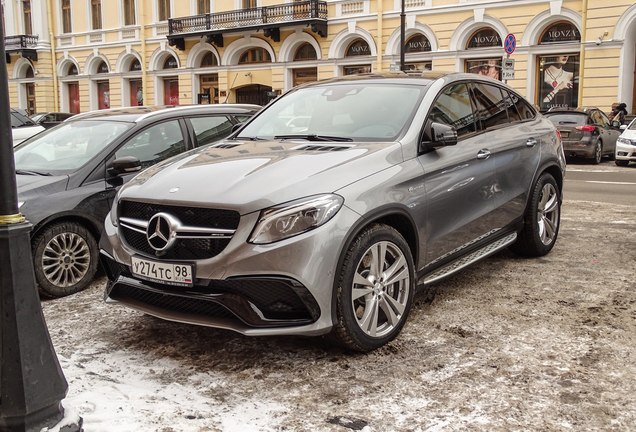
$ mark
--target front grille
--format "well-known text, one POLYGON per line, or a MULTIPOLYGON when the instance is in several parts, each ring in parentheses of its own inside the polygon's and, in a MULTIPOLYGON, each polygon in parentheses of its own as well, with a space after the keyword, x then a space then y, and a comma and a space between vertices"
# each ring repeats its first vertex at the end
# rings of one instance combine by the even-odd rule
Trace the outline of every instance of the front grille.
MULTIPOLYGON (((120 205, 120 211, 119 216, 148 221, 157 213, 164 212, 175 216, 185 225, 206 228, 237 229, 241 217, 236 211, 205 208, 164 205, 123 200, 120 205)), ((174 246, 161 255, 161 259, 186 260, 199 260, 212 258, 222 252, 231 240, 227 238, 203 238, 201 239, 182 239, 175 242, 174 246)), ((149 245, 146 235, 122 226, 121 230, 125 241, 131 248, 148 255, 155 255, 156 251, 149 245)))
POLYGON ((131 300, 136 301, 152 307, 183 314, 219 318, 237 318, 232 313, 223 306, 214 302, 154 292, 123 284, 116 284, 108 296, 114 300, 122 301, 131 300))
POLYGON ((164 205, 122 200, 119 209, 119 217, 126 217, 148 221, 157 213, 164 212, 175 216, 185 225, 199 227, 214 228, 235 229, 239 226, 240 216, 237 211, 206 208, 164 205))

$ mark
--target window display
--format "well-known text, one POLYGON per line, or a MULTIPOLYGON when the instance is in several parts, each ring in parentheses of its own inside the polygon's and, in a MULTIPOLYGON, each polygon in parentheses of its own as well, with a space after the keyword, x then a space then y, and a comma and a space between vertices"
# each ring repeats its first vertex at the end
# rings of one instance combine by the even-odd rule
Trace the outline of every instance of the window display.
POLYGON ((539 90, 538 104, 541 111, 546 111, 553 107, 566 108, 576 108, 578 105, 578 86, 579 64, 579 55, 564 54, 556 56, 543 56, 539 57, 539 90))
POLYGON ((497 58, 484 59, 470 60, 466 60, 466 72, 473 73, 490 77, 501 81, 502 57, 497 58))

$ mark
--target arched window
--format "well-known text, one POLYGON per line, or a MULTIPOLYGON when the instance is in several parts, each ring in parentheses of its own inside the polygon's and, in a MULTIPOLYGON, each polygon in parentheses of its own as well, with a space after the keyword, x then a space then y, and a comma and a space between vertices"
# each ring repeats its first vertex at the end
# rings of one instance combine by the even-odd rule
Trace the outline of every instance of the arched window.
POLYGON ((203 58, 201 61, 201 67, 211 67, 218 66, 217 58, 216 57, 212 52, 208 52, 203 58))
POLYGON ((105 63, 107 62, 102 61, 99 65, 97 69, 97 73, 100 74, 105 73, 109 73, 109 69, 107 64, 105 63))
POLYGON ((75 64, 71 64, 68 69, 67 74, 69 76, 79 75, 78 74, 78 69, 76 65, 75 64))
POLYGON ((368 43, 363 39, 356 39, 350 44, 345 52, 345 57, 358 56, 371 55, 371 51, 368 43))
POLYGON ((163 67, 163 69, 173 69, 178 68, 178 64, 176 59, 172 56, 168 56, 165 61, 163 67))
POLYGON ((239 60, 239 64, 260 63, 271 62, 271 57, 268 51, 263 48, 251 48, 244 52, 241 56, 239 60))
POLYGON ((498 47, 502 46, 502 42, 498 32, 491 28, 482 28, 474 33, 469 39, 467 45, 467 49, 477 48, 492 47, 498 47))
POLYGON ((30 66, 26 69, 25 78, 34 78, 34 71, 32 67, 30 66))
POLYGON ((303 43, 296 51, 294 57, 294 61, 315 60, 317 59, 317 54, 314 47, 309 43, 303 43))
POLYGON ((416 34, 408 39, 405 44, 405 53, 409 53, 424 52, 431 51, 431 46, 430 42, 427 37, 422 34, 416 34))
POLYGON ((139 60, 138 59, 134 59, 131 63, 130 66, 129 71, 133 72, 140 71, 141 71, 141 64, 139 60))
POLYGON ((540 39, 540 44, 547 44, 569 42, 580 42, 581 38, 580 32, 578 30, 575 25, 570 22, 562 21, 563 22, 558 22, 552 25, 545 30, 540 39))

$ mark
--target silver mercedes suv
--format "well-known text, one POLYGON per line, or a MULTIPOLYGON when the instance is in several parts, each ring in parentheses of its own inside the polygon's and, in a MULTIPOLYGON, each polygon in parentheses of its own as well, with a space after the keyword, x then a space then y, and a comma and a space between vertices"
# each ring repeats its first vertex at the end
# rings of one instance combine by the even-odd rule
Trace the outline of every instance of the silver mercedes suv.
POLYGON ((334 341, 357 351, 370 351, 394 339, 402 329, 411 308, 414 292, 506 247, 526 256, 543 256, 553 248, 558 235, 565 163, 561 140, 556 128, 515 91, 494 79, 470 74, 413 74, 391 73, 337 78, 299 86, 281 96, 224 141, 184 153, 145 170, 121 189, 107 218, 101 244, 101 258, 108 275, 106 302, 122 304, 164 319, 233 330, 246 335, 327 335, 334 341))

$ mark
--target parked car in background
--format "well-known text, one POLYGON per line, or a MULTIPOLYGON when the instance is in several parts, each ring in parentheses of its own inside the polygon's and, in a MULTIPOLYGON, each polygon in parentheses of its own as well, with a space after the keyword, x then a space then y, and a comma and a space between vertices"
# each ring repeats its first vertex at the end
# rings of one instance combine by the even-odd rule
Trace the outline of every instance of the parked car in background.
POLYGON ((630 161, 636 162, 636 117, 630 123, 623 131, 617 140, 615 154, 615 164, 619 166, 627 166, 630 161))
POLYGON ((44 130, 43 126, 37 124, 23 114, 17 109, 11 108, 10 111, 12 131, 13 141, 13 147, 14 147, 23 141, 39 133, 44 130))
POLYGON ((30 116, 29 117, 31 120, 47 129, 56 125, 75 115, 71 113, 53 112, 48 112, 44 113, 37 113, 30 116))
POLYGON ((513 89, 494 79, 474 74, 390 73, 351 76, 300 85, 271 103, 237 132, 217 144, 183 154, 143 172, 121 189, 105 222, 101 258, 108 275, 105 299, 169 320, 229 329, 248 335, 328 335, 333 340, 353 350, 369 351, 395 339, 407 319, 416 287, 431 284, 507 246, 523 255, 542 256, 552 250, 558 236, 565 158, 557 129, 513 89), (289 121, 290 116, 305 116, 301 132, 289 121))
POLYGON ((34 227, 31 233, 33 257, 36 279, 40 293, 49 297, 58 297, 74 293, 85 288, 95 275, 98 262, 98 240, 103 227, 103 221, 111 206, 117 190, 138 172, 179 153, 211 143, 229 135, 234 127, 260 110, 261 106, 228 104, 170 108, 162 107, 141 107, 105 110, 77 115, 57 127, 48 130, 16 147, 14 151, 20 211, 34 227))
POLYGON ((618 124, 612 125, 605 113, 594 107, 581 107, 573 110, 561 108, 551 109, 544 115, 555 124, 561 134, 566 157, 581 157, 589 160, 595 164, 600 164, 604 155, 613 160, 615 151, 616 141, 621 132, 618 124))

